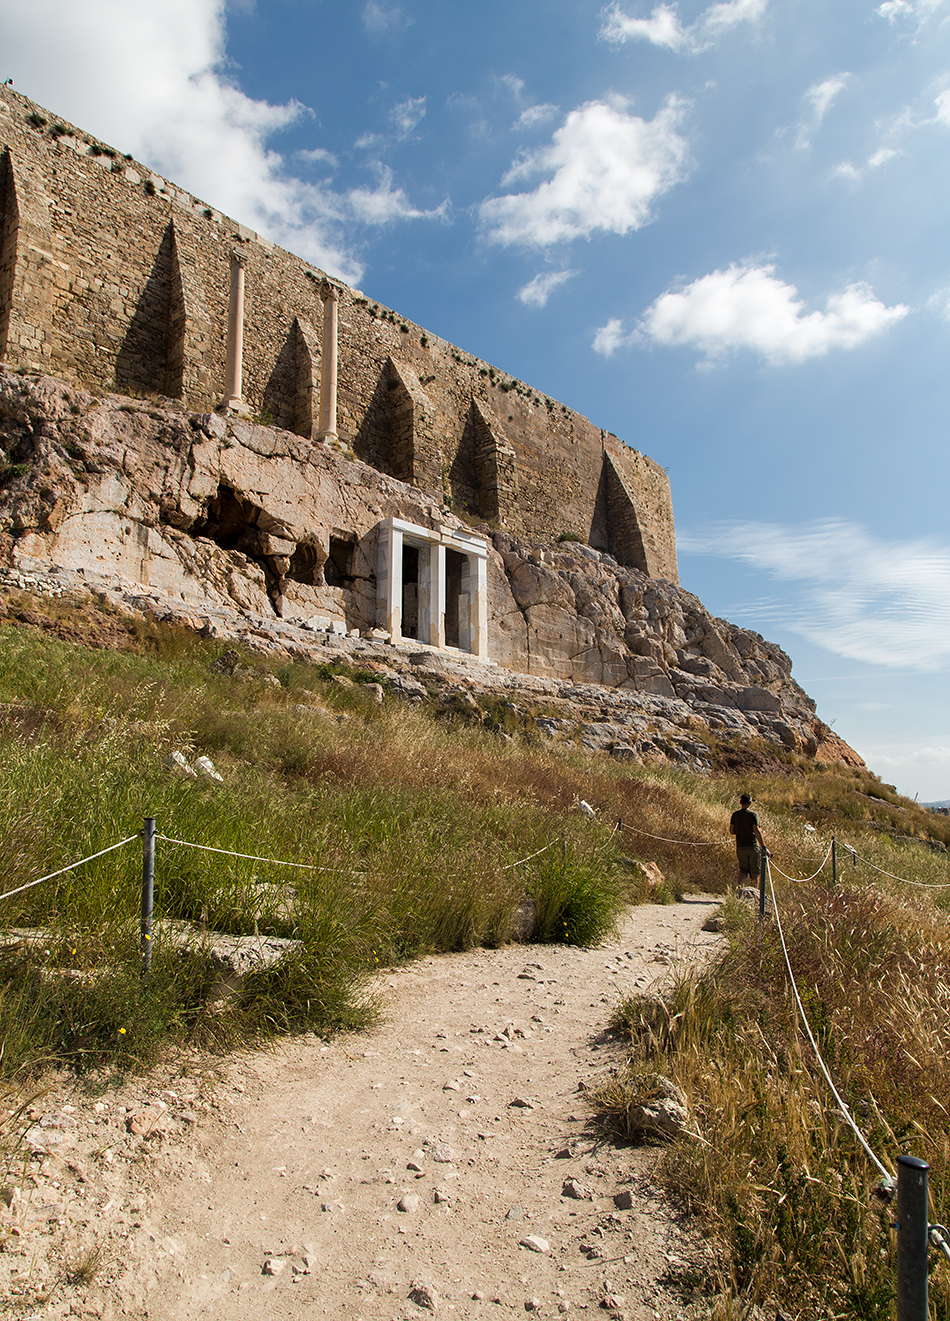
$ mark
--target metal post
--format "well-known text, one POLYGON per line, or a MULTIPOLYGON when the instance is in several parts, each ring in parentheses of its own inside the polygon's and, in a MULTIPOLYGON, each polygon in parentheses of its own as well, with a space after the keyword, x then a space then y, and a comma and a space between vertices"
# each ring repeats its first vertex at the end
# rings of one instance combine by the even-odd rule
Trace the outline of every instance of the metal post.
POLYGON ((898 1157, 897 1220, 897 1321, 928 1321, 928 1246, 929 1240, 928 1163, 919 1158, 903 1155, 898 1157))
POLYGON ((152 949, 152 934, 155 844, 155 818, 145 818, 143 833, 143 874, 141 908, 141 942, 142 974, 146 976, 150 972, 152 949))
POLYGON ((836 847, 836 840, 833 835, 831 845, 832 880, 832 887, 835 887, 837 883, 837 870, 836 847))
POLYGON ((567 860, 567 849, 566 836, 562 834, 561 839, 562 868, 566 870, 567 860))
POLYGON ((759 913, 759 918, 760 922, 764 921, 766 910, 766 889, 768 881, 768 860, 769 856, 768 849, 763 846, 761 855, 760 876, 759 913))

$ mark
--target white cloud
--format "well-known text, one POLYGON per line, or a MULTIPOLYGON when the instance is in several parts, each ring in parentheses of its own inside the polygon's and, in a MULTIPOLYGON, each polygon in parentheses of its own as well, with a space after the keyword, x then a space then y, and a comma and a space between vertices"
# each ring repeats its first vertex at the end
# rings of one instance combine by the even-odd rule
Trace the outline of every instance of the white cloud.
POLYGON ((626 113, 625 103, 590 102, 570 112, 548 146, 526 154, 508 172, 503 183, 549 172, 552 176, 533 191, 492 198, 482 203, 480 211, 489 239, 503 244, 524 243, 541 247, 588 236, 598 231, 625 234, 649 222, 651 203, 685 176, 688 143, 676 132, 683 113, 683 103, 672 96, 651 122, 626 113))
POLYGON ((886 0, 876 8, 875 13, 892 24, 896 23, 902 19, 914 20, 920 23, 924 22, 929 15, 935 12, 943 6, 946 0, 886 0))
POLYGON ((573 269, 547 273, 540 273, 519 290, 517 296, 520 301, 530 306, 543 307, 547 302, 551 294, 565 282, 578 273, 573 269))
POLYGON ((937 108, 934 121, 944 125, 950 127, 950 88, 940 93, 934 102, 937 108))
POLYGON ((935 312, 943 319, 950 322, 950 288, 943 288, 938 290, 928 298, 926 305, 928 309, 935 312))
POLYGON ((547 122, 558 114, 559 106, 549 103, 533 104, 525 106, 525 81, 512 73, 497 77, 496 82, 503 86, 513 97, 518 105, 523 107, 519 116, 513 125, 513 129, 531 128, 547 122))
POLYGON ((296 157, 305 163, 318 165, 323 164, 331 168, 336 168, 338 164, 336 156, 331 152, 323 148, 301 149, 295 153, 296 157))
POLYGON ((629 334, 625 332, 622 320, 618 318, 610 318, 606 324, 598 329, 592 342, 592 346, 595 352, 605 357, 611 357, 618 349, 636 341, 640 338, 639 333, 636 329, 629 334))
POLYGON ((372 162, 378 180, 376 188, 351 188, 346 195, 346 201, 349 212, 357 219, 368 224, 381 225, 404 219, 444 219, 448 209, 448 201, 443 202, 437 209, 425 211, 414 208, 401 188, 393 188, 393 175, 391 169, 379 162, 372 162))
POLYGON ((362 13, 362 21, 364 29, 372 35, 381 35, 409 25, 411 21, 404 13, 400 6, 393 4, 386 5, 379 0, 367 0, 362 13))
POLYGON ((803 151, 811 146, 811 133, 819 127, 838 94, 842 91, 851 75, 845 72, 811 86, 804 96, 806 111, 799 128, 795 147, 803 151))
POLYGON ((805 95, 805 100, 811 105, 814 122, 820 124, 834 100, 846 84, 850 74, 846 72, 812 86, 805 95))
POLYGON ((514 128, 530 128, 549 121, 556 116, 559 110, 559 106, 549 103, 542 103, 525 108, 515 123, 514 128))
POLYGON ((622 11, 619 4, 615 3, 608 8, 600 35, 604 40, 619 44, 631 39, 642 39, 673 50, 682 49, 687 43, 687 35, 680 23, 675 5, 657 5, 649 18, 632 18, 622 11))
POLYGON ((606 9, 600 35, 605 40, 618 45, 629 40, 644 40, 677 52, 696 54, 715 44, 723 34, 742 23, 757 22, 764 14, 769 0, 724 0, 707 8, 693 24, 685 26, 680 21, 676 4, 658 4, 647 18, 630 17, 616 1, 606 9))
POLYGON ((665 346, 692 346, 700 349, 709 360, 716 360, 740 349, 751 349, 773 364, 799 363, 837 348, 854 348, 906 316, 910 308, 904 305, 884 306, 865 282, 855 283, 827 298, 825 310, 806 313, 795 286, 781 281, 774 274, 774 266, 733 265, 698 279, 678 292, 665 292, 646 310, 637 328, 642 335, 665 346))
POLYGON ((410 98, 403 102, 397 104, 390 113, 390 119, 399 138, 405 138, 417 127, 426 113, 426 95, 415 98, 410 98))
POLYGON ((902 542, 887 541, 846 520, 832 520, 796 527, 758 523, 721 523, 699 534, 679 533, 679 551, 741 560, 780 579, 801 584, 799 597, 767 611, 773 619, 832 653, 880 666, 925 671, 939 670, 950 662, 950 546, 930 539, 902 542))
POLYGON ((851 162, 842 162, 834 170, 835 175, 857 182, 861 181, 868 173, 872 172, 896 156, 900 154, 899 150, 888 147, 881 147, 869 156, 863 166, 856 166, 851 162))
MULTIPOLYGON (((226 0, 153 0, 148 4, 130 4, 123 0, 35 0, 29 5, 5 5, 0 13, 0 46, 17 79, 17 89, 132 155, 204 200, 341 278, 357 283, 363 271, 345 235, 348 226, 431 214, 415 211, 383 177, 377 188, 335 192, 324 183, 308 183, 293 174, 284 156, 268 145, 275 134, 311 114, 297 101, 277 106, 247 97, 224 72, 226 0)), ((308 159, 332 161, 331 155, 316 147, 308 159)))
POLYGON ((406 139, 418 125, 425 116, 427 99, 424 95, 417 98, 410 98, 393 106, 389 112, 389 121, 392 127, 392 133, 383 133, 367 132, 355 140, 354 145, 356 149, 367 150, 377 147, 386 147, 406 139))

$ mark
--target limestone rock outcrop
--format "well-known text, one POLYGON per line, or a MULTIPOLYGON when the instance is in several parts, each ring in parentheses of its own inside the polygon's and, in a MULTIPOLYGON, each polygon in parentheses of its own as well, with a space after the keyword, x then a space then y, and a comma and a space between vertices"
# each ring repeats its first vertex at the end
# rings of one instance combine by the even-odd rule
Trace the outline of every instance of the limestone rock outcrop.
POLYGON ((453 648, 440 653, 407 641, 395 646, 377 624, 377 529, 385 519, 404 519, 435 534, 465 527, 444 505, 412 486, 290 431, 218 414, 191 414, 172 402, 96 395, 48 378, 0 372, 0 563, 16 574, 63 574, 108 585, 133 609, 169 612, 217 636, 306 637, 325 646, 350 643, 384 663, 409 695, 415 681, 406 675, 420 656, 469 686, 539 692, 563 708, 538 723, 547 738, 574 740, 626 760, 670 759, 698 767, 709 764, 709 738, 742 742, 755 738, 808 756, 861 761, 815 717, 815 705, 791 677, 791 661, 775 643, 710 615, 695 596, 573 539, 545 545, 482 525, 468 526, 488 541, 488 668, 453 648))

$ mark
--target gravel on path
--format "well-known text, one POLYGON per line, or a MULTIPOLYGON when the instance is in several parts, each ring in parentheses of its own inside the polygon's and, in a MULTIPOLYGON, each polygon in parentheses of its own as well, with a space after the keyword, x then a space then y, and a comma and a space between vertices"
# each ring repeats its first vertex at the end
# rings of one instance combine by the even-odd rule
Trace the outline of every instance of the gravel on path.
POLYGON ((386 1020, 373 1032, 323 1041, 313 1037, 283 1040, 272 1050, 211 1061, 195 1057, 97 1097, 61 1077, 30 1108, 21 1172, 0 1189, 0 1293, 18 1316, 121 1318, 155 1321, 295 1321, 319 1317, 395 1321, 435 1314, 466 1319, 528 1313, 551 1317, 599 1309, 630 1321, 670 1321, 686 1312, 670 1283, 704 1255, 704 1244, 670 1207, 654 1178, 657 1150, 618 1145, 597 1128, 583 1092, 622 1060, 623 1047, 604 1030, 619 994, 660 989, 676 968, 706 957, 721 937, 700 930, 720 900, 694 895, 676 906, 645 905, 629 910, 613 939, 596 948, 521 945, 430 957, 378 974, 386 1020))

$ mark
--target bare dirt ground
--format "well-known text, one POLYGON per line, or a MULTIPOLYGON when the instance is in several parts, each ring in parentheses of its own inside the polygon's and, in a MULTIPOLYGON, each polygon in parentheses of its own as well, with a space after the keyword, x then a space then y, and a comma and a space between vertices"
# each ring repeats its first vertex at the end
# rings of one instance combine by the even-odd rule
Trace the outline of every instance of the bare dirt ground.
POLYGON ((619 993, 657 988, 678 964, 704 957, 720 937, 699 930, 719 901, 695 896, 678 905, 630 909, 614 939, 598 949, 524 945, 429 958, 378 975, 385 1022, 371 1033, 324 1042, 314 1037, 284 1041, 272 1051, 214 1060, 196 1057, 99 1095, 61 1078, 32 1102, 17 1161, 10 1162, 0 1197, 0 1309, 15 1317, 252 1321, 292 1321, 321 1317, 395 1321, 432 1314, 485 1319, 528 1312, 544 1317, 599 1310, 634 1321, 671 1321, 687 1311, 677 1284, 703 1255, 703 1242, 670 1206, 653 1178, 658 1151, 615 1143, 598 1128, 584 1092, 622 1059, 622 1046, 603 1031, 619 993))

